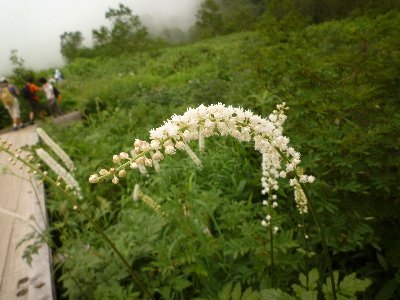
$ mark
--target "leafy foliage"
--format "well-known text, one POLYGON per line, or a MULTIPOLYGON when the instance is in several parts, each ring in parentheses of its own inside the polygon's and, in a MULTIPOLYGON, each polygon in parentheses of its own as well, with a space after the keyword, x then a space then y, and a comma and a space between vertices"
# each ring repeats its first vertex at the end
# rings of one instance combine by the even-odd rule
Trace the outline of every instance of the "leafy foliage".
MULTIPOLYGON (((263 12, 269 27, 254 33, 247 32, 225 36, 188 45, 108 58, 77 59, 63 70, 68 79, 63 86, 65 93, 86 116, 86 121, 64 129, 44 124, 47 131, 73 159, 78 169, 75 174, 82 186, 85 197, 82 204, 116 244, 156 297, 166 299, 252 299, 259 295, 263 299, 316 299, 324 295, 329 299, 329 286, 316 225, 308 216, 297 214, 292 189, 282 181, 276 211, 272 216, 273 224, 281 229, 275 236, 272 251, 268 232, 259 223, 267 213, 260 190, 260 160, 252 145, 239 143, 223 137, 210 138, 206 142, 205 153, 198 153, 195 142, 190 145, 203 162, 202 172, 184 153, 177 153, 161 164, 161 172, 149 170, 147 175, 132 171, 118 186, 107 183, 90 187, 87 182, 88 174, 108 164, 114 154, 132 149, 135 138, 146 139, 149 131, 173 114, 183 112, 187 106, 220 102, 229 105, 241 105, 265 117, 282 100, 290 107, 285 133, 291 140, 291 144, 302 153, 302 167, 318 179, 308 191, 315 201, 325 230, 336 276, 339 299, 354 299, 360 295, 367 299, 387 299, 398 296, 400 258, 398 228, 399 189, 398 185, 399 119, 399 12, 393 12, 306 26, 313 18, 293 13, 294 2, 268 1, 276 11, 263 12), (163 215, 157 213, 143 201, 133 201, 135 184, 140 184, 140 190, 159 205, 163 215), (272 267, 276 280, 272 281, 272 267)), ((86 220, 49 187, 48 207, 59 255, 66 258, 58 264, 65 299, 113 299, 144 298, 139 289, 86 220)), ((342 15, 348 7, 338 8, 333 14, 342 15)), ((317 3, 297 1, 300 5, 317 3)), ((364 8, 372 4, 366 0, 364 8)))

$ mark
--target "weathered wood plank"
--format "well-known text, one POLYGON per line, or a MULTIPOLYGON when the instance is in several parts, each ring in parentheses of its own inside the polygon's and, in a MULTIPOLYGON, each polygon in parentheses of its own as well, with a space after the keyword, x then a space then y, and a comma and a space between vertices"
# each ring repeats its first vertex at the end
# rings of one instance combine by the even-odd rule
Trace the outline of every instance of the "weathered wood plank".
MULTIPOLYGON (((47 245, 43 245, 39 250, 39 254, 33 256, 32 266, 28 265, 22 257, 25 246, 28 242, 16 249, 16 245, 29 233, 34 230, 31 226, 40 231, 47 226, 43 186, 37 184, 38 179, 28 174, 25 167, 20 170, 21 162, 13 166, 8 162, 9 155, 0 151, 0 167, 3 171, 0 175, 0 207, 2 211, 0 215, 0 300, 41 299, 56 299, 53 294, 50 264, 50 252, 47 245), (27 221, 33 214, 36 222, 29 221, 29 224, 15 217, 9 216, 13 213, 27 221)), ((35 144, 39 141, 33 125, 17 131, 1 133, 0 137, 13 144, 12 149, 35 144)))

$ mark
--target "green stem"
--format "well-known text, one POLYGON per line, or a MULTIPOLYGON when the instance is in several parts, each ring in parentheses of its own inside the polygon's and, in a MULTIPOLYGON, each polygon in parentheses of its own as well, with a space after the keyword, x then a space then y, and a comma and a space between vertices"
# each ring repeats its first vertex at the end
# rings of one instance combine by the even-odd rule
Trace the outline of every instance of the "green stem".
MULTIPOLYGON (((44 180, 58 189, 60 193, 68 199, 87 219, 94 227, 103 238, 106 242, 114 251, 121 260, 132 276, 142 289, 144 293, 148 295, 151 298, 149 299, 156 300, 146 287, 143 282, 132 268, 124 257, 114 244, 108 237, 100 227, 90 216, 79 204, 79 203, 72 198, 66 191, 57 185, 57 183, 39 169, 32 164, 25 160, 19 157, 15 159, 17 159, 30 168, 32 171, 36 171, 38 175, 42 176, 44 180)), ((0 149, 6 152, 11 156, 15 157, 14 153, 5 148, 0 145, 0 149)))
MULTIPOLYGON (((326 242, 326 240, 321 221, 320 220, 317 214, 316 207, 315 209, 314 203, 308 193, 306 188, 304 184, 300 182, 300 178, 296 172, 295 170, 294 172, 295 178, 296 178, 302 189, 307 199, 307 202, 316 223, 320 237, 323 247, 323 251, 326 261, 329 273, 332 288, 333 300, 337 300, 335 283, 333 273, 331 261, 326 242)), ((279 148, 275 148, 280 155, 286 162, 290 162, 290 161, 286 156, 279 148)))
POLYGON ((269 214, 271 217, 269 227, 270 238, 271 258, 271 283, 273 288, 275 288, 274 269, 274 260, 273 241, 272 222, 272 205, 271 200, 272 196, 270 192, 269 194, 268 201, 269 210, 269 214))

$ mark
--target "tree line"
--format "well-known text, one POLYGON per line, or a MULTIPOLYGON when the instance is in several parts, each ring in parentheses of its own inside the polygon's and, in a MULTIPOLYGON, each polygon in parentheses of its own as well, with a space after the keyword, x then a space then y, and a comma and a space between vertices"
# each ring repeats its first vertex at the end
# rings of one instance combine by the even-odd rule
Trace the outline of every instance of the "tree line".
POLYGON ((204 0, 197 11, 195 24, 185 32, 178 28, 165 28, 160 37, 153 37, 137 15, 134 15, 130 8, 122 4, 116 9, 111 8, 105 14, 105 18, 111 23, 110 27, 102 26, 98 29, 92 29, 92 36, 95 45, 91 48, 83 46, 84 39, 80 31, 72 32, 64 32, 61 36, 61 53, 68 64, 79 57, 88 58, 107 56, 115 56, 127 53, 136 53, 178 43, 186 43, 236 32, 257 30, 262 31, 286 31, 297 30, 308 25, 321 23, 327 21, 362 15, 375 15, 400 8, 399 2, 390 0, 377 1, 373 0, 229 0, 204 0))

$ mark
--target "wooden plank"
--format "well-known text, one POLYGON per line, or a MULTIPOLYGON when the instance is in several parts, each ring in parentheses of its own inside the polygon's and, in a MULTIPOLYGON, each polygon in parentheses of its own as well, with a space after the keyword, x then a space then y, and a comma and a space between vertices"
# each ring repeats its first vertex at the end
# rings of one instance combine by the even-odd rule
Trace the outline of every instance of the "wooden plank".
MULTIPOLYGON (((37 184, 38 179, 27 173, 26 167, 20 169, 21 162, 13 166, 8 162, 9 155, 0 151, 0 167, 7 166, 8 172, 0 174, 0 208, 4 209, 0 215, 0 300, 41 299, 56 299, 53 294, 50 263, 50 252, 47 245, 43 245, 39 250, 39 254, 33 256, 32 266, 28 265, 22 257, 25 247, 30 242, 26 242, 18 248, 15 247, 27 234, 33 231, 32 226, 40 231, 47 226, 43 186, 37 184), (29 221, 29 224, 4 213, 5 210, 27 220, 33 215, 36 222, 29 221)), ((37 144, 38 138, 33 125, 17 131, 1 133, 0 138, 13 144, 12 149, 37 144)))

